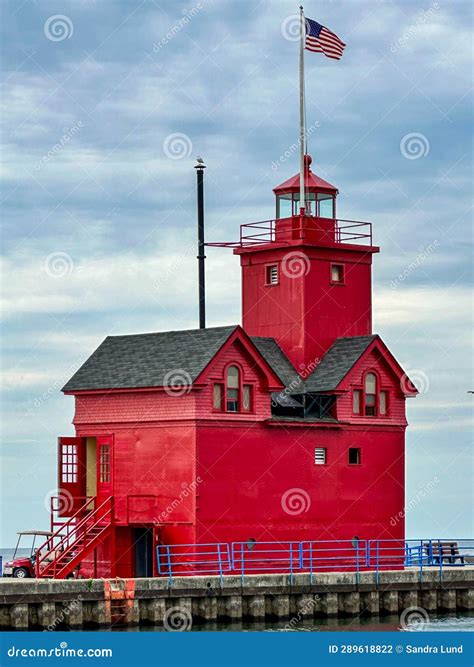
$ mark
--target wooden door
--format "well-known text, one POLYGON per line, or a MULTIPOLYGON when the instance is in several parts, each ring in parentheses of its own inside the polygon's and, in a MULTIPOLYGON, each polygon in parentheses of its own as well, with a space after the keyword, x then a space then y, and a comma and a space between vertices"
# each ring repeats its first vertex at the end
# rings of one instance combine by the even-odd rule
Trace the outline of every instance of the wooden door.
POLYGON ((84 438, 76 437, 59 437, 58 442, 58 498, 55 503, 59 516, 64 517, 72 516, 85 503, 85 442, 84 438))

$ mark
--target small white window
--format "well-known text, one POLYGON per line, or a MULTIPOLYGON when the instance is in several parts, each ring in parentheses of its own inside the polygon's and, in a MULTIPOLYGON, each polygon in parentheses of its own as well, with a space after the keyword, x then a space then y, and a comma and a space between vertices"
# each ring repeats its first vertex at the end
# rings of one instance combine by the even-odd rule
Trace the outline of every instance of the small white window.
POLYGON ((326 452, 327 452, 326 448, 315 448, 314 459, 315 466, 316 465, 325 465, 326 463, 326 452))
POLYGON ((334 283, 339 284, 343 284, 344 282, 344 266, 339 264, 332 264, 331 267, 331 282, 334 283))
POLYGON ((276 265, 268 265, 266 268, 266 284, 269 285, 277 285, 279 276, 278 275, 278 265, 274 264, 276 265))

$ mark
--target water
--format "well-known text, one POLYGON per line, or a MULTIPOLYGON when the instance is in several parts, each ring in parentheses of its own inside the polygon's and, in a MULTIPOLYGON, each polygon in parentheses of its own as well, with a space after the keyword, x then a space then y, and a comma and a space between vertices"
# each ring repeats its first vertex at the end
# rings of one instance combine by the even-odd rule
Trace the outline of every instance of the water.
MULTIPOLYGON (((0 548, 0 555, 2 558, 4 564, 8 560, 12 559, 15 549, 13 548, 0 548)), ((28 548, 19 548, 18 550, 17 557, 25 556, 29 556, 32 550, 28 548)))
MULTIPOLYGON (((195 624, 188 630, 195 631, 237 631, 250 632, 254 631, 277 632, 289 631, 294 632, 363 631, 367 632, 388 631, 399 631, 470 632, 474 631, 474 612, 462 612, 464 613, 431 615, 426 623, 413 623, 405 628, 401 627, 399 616, 394 616, 330 619, 306 619, 292 624, 290 628, 287 621, 248 622, 224 623, 209 622, 202 624, 195 624)), ((144 626, 131 628, 113 627, 111 631, 158 632, 166 631, 162 626, 144 626)))

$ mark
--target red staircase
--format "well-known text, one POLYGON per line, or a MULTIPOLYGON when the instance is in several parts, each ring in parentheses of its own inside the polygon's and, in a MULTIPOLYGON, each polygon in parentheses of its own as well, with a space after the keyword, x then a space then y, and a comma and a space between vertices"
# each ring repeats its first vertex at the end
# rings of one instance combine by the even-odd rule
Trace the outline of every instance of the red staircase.
POLYGON ((111 532, 114 518, 113 513, 113 498, 110 497, 97 506, 97 496, 88 499, 71 518, 61 524, 53 524, 61 526, 40 547, 37 552, 36 565, 36 577, 41 578, 65 579, 111 532))

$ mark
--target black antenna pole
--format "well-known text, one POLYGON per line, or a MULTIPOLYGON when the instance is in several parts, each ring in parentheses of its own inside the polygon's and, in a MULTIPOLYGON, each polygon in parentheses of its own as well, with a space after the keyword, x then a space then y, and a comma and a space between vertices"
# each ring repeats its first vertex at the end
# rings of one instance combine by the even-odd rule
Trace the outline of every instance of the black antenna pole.
POLYGON ((195 166, 197 178, 197 206, 198 228, 198 270, 199 292, 199 328, 203 330, 206 326, 205 303, 205 248, 204 225, 204 170, 206 167, 202 158, 198 157, 196 166, 195 166))

